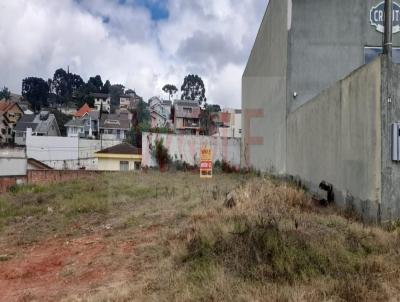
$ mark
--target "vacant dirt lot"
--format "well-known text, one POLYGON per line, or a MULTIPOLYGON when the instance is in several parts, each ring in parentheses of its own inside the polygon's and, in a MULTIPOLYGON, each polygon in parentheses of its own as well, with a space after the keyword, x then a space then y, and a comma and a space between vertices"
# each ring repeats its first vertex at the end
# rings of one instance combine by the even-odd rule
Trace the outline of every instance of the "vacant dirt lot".
POLYGON ((321 208, 307 193, 293 185, 267 177, 235 174, 216 174, 213 180, 200 180, 197 173, 165 173, 149 172, 141 174, 109 174, 86 180, 78 180, 58 185, 17 187, 11 193, 0 195, 0 301, 328 301, 398 301, 400 297, 400 242, 397 222, 384 228, 364 226, 350 211, 340 211, 334 208, 321 208), (233 207, 227 208, 223 204, 229 191, 233 197, 233 207))
POLYGON ((88 180, 83 180, 57 185, 24 187, 13 193, 0 196, 0 301, 46 301, 99 299, 114 289, 120 293, 113 298, 129 295, 132 300, 142 300, 146 294, 149 283, 156 273, 160 259, 169 256, 167 237, 180 228, 193 209, 215 196, 224 194, 239 184, 240 177, 220 175, 212 181, 200 181, 198 174, 186 173, 162 174, 150 172, 143 174, 111 174, 88 180))

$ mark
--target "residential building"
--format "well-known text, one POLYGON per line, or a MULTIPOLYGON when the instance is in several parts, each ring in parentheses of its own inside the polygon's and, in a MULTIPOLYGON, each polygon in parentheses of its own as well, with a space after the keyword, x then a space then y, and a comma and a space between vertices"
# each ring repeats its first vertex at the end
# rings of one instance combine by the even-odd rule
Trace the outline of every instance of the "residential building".
POLYGON ((75 111, 73 115, 76 118, 81 118, 88 114, 88 113, 92 111, 92 107, 91 109, 87 103, 85 103, 82 107, 75 111))
POLYGON ((56 109, 58 110, 62 113, 66 115, 73 116, 77 113, 78 109, 76 106, 77 105, 70 105, 62 106, 56 109))
POLYGON ((151 127, 154 128, 172 128, 173 126, 172 119, 171 121, 171 116, 172 102, 168 100, 162 100, 158 97, 154 97, 149 100, 149 107, 151 122, 151 127))
POLYGON ((24 112, 30 110, 31 108, 31 106, 29 102, 19 97, 15 97, 11 99, 14 100, 15 100, 18 104, 20 107, 24 112))
POLYGON ((142 98, 137 95, 135 94, 137 93, 129 93, 131 94, 127 94, 120 96, 120 103, 119 108, 121 109, 125 109, 130 111, 135 110, 138 103, 142 98))
POLYGON ((103 112, 110 113, 111 111, 111 98, 109 94, 96 93, 92 93, 91 95, 94 99, 94 105, 96 109, 96 110, 100 111, 101 109, 103 112))
POLYGON ((212 121, 214 126, 210 134, 214 136, 224 137, 228 137, 241 138, 242 136, 242 127, 241 125, 242 111, 237 109, 224 109, 223 111, 212 114, 212 121))
POLYGON ((76 113, 74 118, 66 123, 65 126, 67 130, 67 137, 75 137, 77 136, 83 138, 97 138, 99 135, 99 124, 100 112, 96 110, 92 110, 91 108, 84 106, 76 113))
POLYGON ((18 145, 25 145, 26 141, 27 129, 31 129, 33 134, 37 136, 61 136, 60 131, 55 116, 47 111, 41 111, 38 115, 25 115, 19 120, 14 129, 15 137, 15 143, 18 145))
POLYGON ((198 135, 200 132, 200 117, 201 109, 199 104, 197 101, 177 100, 174 103, 174 126, 176 134, 187 134, 198 135))
POLYGON ((98 170, 105 171, 129 171, 140 170, 141 166, 142 157, 141 150, 127 143, 123 143, 97 152, 95 156, 97 157, 98 161, 98 170))
POLYGON ((104 114, 101 116, 99 128, 100 134, 102 140, 118 140, 122 141, 126 139, 131 128, 131 121, 128 117, 128 114, 104 114))
POLYGON ((0 103, 0 143, 14 143, 14 135, 13 130, 15 126, 20 119, 24 115, 23 111, 17 102, 2 100, 0 103))

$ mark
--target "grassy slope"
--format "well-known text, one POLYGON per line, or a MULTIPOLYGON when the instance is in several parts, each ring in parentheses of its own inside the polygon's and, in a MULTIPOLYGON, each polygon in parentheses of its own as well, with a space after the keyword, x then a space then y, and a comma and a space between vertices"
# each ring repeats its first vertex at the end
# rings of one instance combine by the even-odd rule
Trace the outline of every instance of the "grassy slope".
MULTIPOLYGON (((54 236, 58 238, 78 238, 88 234, 102 232, 105 245, 148 237, 148 230, 156 230, 156 235, 127 261, 114 257, 111 261, 121 261, 120 266, 134 265, 141 273, 140 277, 110 286, 110 280, 84 292, 63 292, 62 297, 68 301, 247 301, 385 301, 400 298, 399 241, 397 230, 387 231, 377 228, 370 228, 345 218, 333 209, 321 209, 315 206, 304 192, 289 185, 268 179, 237 175, 216 175, 213 181, 200 181, 197 174, 172 173, 162 174, 150 172, 145 174, 112 174, 89 180, 73 182, 61 185, 25 187, 18 192, 0 197, 0 245, 13 251, 13 247, 34 245, 54 236), (230 210, 222 206, 226 193, 234 189, 238 206, 230 210)), ((0 260, 7 261, 22 255, 0 253, 0 260)))

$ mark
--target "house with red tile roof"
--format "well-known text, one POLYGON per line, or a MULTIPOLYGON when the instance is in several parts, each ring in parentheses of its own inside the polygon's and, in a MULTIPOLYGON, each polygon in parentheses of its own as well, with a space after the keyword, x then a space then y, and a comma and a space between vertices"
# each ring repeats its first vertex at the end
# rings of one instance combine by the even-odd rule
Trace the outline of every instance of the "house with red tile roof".
POLYGON ((14 141, 13 134, 13 130, 15 126, 24 113, 20 106, 16 102, 4 100, 0 100, 0 143, 13 143, 14 141))
POLYGON ((92 109, 89 107, 87 103, 85 103, 74 115, 74 117, 79 118, 81 118, 88 114, 92 109))

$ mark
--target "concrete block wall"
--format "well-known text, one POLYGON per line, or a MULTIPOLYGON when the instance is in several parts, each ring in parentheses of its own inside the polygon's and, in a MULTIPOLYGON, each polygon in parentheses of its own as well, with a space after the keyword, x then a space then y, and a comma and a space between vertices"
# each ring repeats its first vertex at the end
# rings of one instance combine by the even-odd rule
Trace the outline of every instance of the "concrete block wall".
POLYGON ((178 160, 183 161, 191 165, 199 165, 200 161, 200 150, 202 146, 207 146, 211 147, 213 155, 213 161, 220 161, 224 160, 233 166, 239 168, 240 166, 241 140, 237 138, 229 138, 205 136, 185 135, 163 134, 143 133, 142 138, 142 167, 156 167, 157 165, 156 161, 152 154, 156 139, 163 139, 164 146, 168 149, 169 153, 173 160, 178 160))
POLYGON ((290 114, 287 120, 287 174, 294 176, 301 180, 314 191, 318 193, 318 186, 323 180, 333 184, 335 191, 335 201, 343 206, 351 206, 355 208, 367 219, 375 221, 380 220, 381 189, 381 97, 381 60, 378 58, 373 62, 357 70, 290 114))

